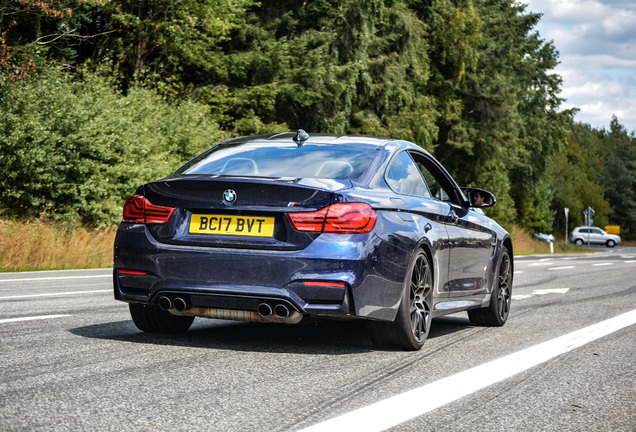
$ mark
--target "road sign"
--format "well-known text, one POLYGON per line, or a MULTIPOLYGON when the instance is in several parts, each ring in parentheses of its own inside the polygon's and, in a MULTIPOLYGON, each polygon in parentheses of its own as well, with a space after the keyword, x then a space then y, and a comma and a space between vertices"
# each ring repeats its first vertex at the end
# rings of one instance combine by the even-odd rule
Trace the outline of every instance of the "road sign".
POLYGON ((592 208, 588 206, 583 212, 585 217, 587 227, 588 226, 592 226, 593 222, 592 217, 594 216, 595 212, 592 208))

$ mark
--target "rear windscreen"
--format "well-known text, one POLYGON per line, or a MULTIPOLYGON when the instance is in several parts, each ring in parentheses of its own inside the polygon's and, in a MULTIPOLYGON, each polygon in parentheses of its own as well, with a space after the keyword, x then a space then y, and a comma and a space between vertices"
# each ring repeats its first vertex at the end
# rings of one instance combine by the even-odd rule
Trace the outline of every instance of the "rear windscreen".
POLYGON ((232 144, 220 144, 189 162, 174 173, 182 175, 217 175, 267 177, 322 178, 340 180, 348 180, 357 178, 362 175, 379 152, 373 147, 334 145, 306 144, 299 148, 296 144, 289 145, 262 143, 234 143, 232 144))

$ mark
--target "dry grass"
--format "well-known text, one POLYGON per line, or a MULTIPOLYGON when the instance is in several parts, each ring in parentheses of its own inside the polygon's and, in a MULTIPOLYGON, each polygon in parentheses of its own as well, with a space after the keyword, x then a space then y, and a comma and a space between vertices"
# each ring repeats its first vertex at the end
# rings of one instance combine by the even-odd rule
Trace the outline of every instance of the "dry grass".
MULTIPOLYGON (((550 244, 539 240, 520 227, 516 226, 509 231, 512 238, 514 250, 514 255, 550 254, 550 244)), ((554 244, 554 253, 587 253, 587 248, 581 247, 571 244, 565 245, 565 241, 563 237, 557 237, 554 244)))
POLYGON ((11 220, 0 220, 0 272, 96 268, 103 268, 112 266, 113 245, 115 234, 115 230, 89 230, 82 228, 69 228, 61 224, 44 223, 39 221, 22 222, 11 220))
POLYGON ((515 255, 550 254, 550 247, 549 243, 543 242, 538 240, 520 227, 514 226, 509 232, 512 238, 514 251, 515 255))
MULTIPOLYGON (((115 230, 104 230, 77 228, 69 228, 61 224, 47 223, 39 221, 23 222, 0 219, 0 272, 71 269, 96 268, 106 268, 112 266, 112 258, 115 230)), ((550 244, 538 240, 519 227, 513 227, 510 231, 513 241, 515 255, 550 254, 550 244)), ((587 252, 586 249, 571 245, 565 246, 563 240, 558 240, 555 244, 555 253, 587 252)))

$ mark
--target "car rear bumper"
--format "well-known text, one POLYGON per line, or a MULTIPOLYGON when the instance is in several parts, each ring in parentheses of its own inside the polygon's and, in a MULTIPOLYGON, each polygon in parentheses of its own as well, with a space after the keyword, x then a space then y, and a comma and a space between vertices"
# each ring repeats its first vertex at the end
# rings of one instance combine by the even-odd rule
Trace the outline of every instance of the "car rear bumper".
MULTIPOLYGON (((197 310, 237 311, 238 316, 251 316, 244 313, 258 313, 260 305, 267 304, 274 310, 278 304, 288 307, 291 313, 333 317, 360 317, 392 321, 396 313, 409 256, 371 233, 350 235, 323 234, 303 250, 291 252, 178 246, 157 242, 144 225, 124 223, 119 228, 115 242, 114 279, 114 294, 116 299, 127 302, 159 305, 159 298, 184 299, 190 314, 205 316, 197 310), (395 257, 389 261, 378 257, 395 257)), ((217 312, 213 317, 232 318, 226 312, 217 312)))

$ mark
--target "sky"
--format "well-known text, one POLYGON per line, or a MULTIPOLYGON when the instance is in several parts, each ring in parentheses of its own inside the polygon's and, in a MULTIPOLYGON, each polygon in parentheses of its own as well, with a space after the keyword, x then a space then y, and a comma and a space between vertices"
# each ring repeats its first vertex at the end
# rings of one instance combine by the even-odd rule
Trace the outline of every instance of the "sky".
POLYGON ((576 107, 580 110, 574 120, 596 127, 608 129, 613 114, 629 132, 636 131, 636 1, 604 0, 517 0, 528 5, 526 11, 544 14, 537 27, 542 39, 553 42, 559 54, 560 65, 554 71, 563 78, 561 97, 566 99, 561 108, 567 109, 576 107))

